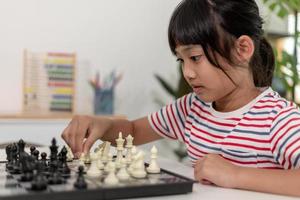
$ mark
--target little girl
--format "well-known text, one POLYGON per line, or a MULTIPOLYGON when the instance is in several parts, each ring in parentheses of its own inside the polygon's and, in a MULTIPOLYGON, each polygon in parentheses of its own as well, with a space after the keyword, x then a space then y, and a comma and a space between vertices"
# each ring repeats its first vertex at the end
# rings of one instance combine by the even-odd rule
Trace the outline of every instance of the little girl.
POLYGON ((300 112, 295 104, 284 99, 270 87, 274 69, 274 55, 271 47, 264 37, 262 27, 263 22, 259 14, 258 8, 254 0, 184 0, 178 5, 171 18, 168 32, 170 48, 181 64, 184 77, 194 91, 188 94, 148 116, 132 121, 105 117, 85 116, 75 116, 63 133, 62 137, 77 155, 83 152, 88 152, 93 143, 99 138, 113 142, 120 130, 126 135, 131 134, 135 137, 135 144, 142 144, 165 137, 186 143, 189 158, 194 165, 195 179, 205 184, 213 184, 224 187, 235 188, 290 195, 300 196, 300 123, 300 112))

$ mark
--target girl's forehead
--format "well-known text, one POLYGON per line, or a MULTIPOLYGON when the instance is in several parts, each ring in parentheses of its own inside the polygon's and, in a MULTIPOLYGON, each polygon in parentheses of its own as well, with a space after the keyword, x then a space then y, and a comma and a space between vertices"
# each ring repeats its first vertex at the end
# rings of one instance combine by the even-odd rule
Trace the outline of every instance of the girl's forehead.
POLYGON ((176 52, 179 53, 183 53, 188 52, 194 50, 202 50, 202 49, 201 45, 192 44, 190 45, 177 45, 175 49, 176 52))

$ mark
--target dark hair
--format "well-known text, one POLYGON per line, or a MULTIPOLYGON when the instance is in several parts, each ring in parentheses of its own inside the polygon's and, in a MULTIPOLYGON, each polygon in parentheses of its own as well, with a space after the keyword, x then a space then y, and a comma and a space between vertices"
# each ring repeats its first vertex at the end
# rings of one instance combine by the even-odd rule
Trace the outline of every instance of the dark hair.
POLYGON ((249 64, 252 71, 255 85, 258 87, 271 86, 274 68, 274 56, 272 48, 263 35, 264 33, 262 28, 263 20, 259 15, 259 11, 257 5, 254 0, 183 0, 176 8, 171 18, 168 31, 169 43, 172 52, 176 54, 175 49, 177 45, 184 45, 197 44, 201 45, 207 58, 213 65, 222 69, 216 59, 216 53, 217 53, 232 63, 231 49, 234 45, 234 40, 243 35, 248 35, 253 40, 255 47, 254 53, 249 64))

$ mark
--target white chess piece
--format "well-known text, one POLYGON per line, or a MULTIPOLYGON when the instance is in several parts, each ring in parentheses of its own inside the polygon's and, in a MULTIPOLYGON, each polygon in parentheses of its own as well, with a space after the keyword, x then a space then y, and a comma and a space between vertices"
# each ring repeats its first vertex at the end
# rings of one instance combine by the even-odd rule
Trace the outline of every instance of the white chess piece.
POLYGON ((130 164, 132 159, 132 155, 131 150, 133 146, 133 140, 134 138, 129 134, 126 138, 126 146, 125 146, 127 150, 126 153, 126 163, 129 164, 130 164))
POLYGON ((102 157, 101 159, 103 163, 106 163, 108 160, 108 155, 110 151, 110 149, 111 143, 106 141, 107 142, 104 142, 102 149, 102 157))
POLYGON ((147 168, 147 172, 150 173, 157 174, 155 173, 160 173, 160 168, 157 162, 157 152, 158 152, 156 147, 154 145, 151 149, 150 163, 148 167, 147 168))
POLYGON ((105 173, 106 172, 109 172, 110 164, 113 163, 113 157, 111 153, 109 153, 108 156, 108 160, 104 168, 105 173))
POLYGON ((124 148, 123 147, 125 139, 122 138, 122 132, 119 132, 119 136, 116 140, 117 148, 116 147, 117 151, 117 156, 115 161, 116 163, 116 168, 120 168, 121 166, 121 160, 123 157, 123 152, 124 148))
POLYGON ((79 158, 78 166, 79 164, 79 166, 83 166, 84 167, 84 171, 86 171, 85 159, 85 155, 83 152, 79 158))
POLYGON ((87 153, 85 156, 85 162, 84 160, 85 164, 90 164, 91 163, 90 154, 91 153, 87 153))
POLYGON ((86 154, 82 153, 79 158, 79 162, 80 161, 84 162, 85 158, 85 155, 86 154))
POLYGON ((94 153, 98 153, 100 149, 101 148, 97 147, 94 149, 94 153))
POLYGON ((79 166, 83 166, 84 170, 85 171, 86 171, 86 167, 87 168, 83 160, 79 160, 78 165, 79 166))
POLYGON ((74 157, 74 156, 70 147, 67 146, 66 149, 67 147, 67 160, 68 162, 73 161, 74 157))
POLYGON ((101 159, 102 155, 102 153, 103 152, 99 151, 96 153, 97 159, 97 166, 99 170, 100 170, 104 169, 104 165, 101 159))
POLYGON ((138 153, 138 149, 134 144, 131 149, 131 155, 134 156, 138 153))
POLYGON ((137 147, 133 145, 131 151, 131 162, 126 164, 130 165, 128 167, 128 173, 129 171, 130 175, 133 170, 135 164, 138 158, 137 159, 138 149, 136 148, 137 147))
POLYGON ((131 172, 132 176, 136 178, 145 178, 147 175, 147 173, 145 169, 144 160, 144 154, 141 150, 136 156, 137 158, 135 159, 137 159, 133 167, 133 170, 131 172))
POLYGON ((90 157, 91 157, 91 163, 90 167, 87 172, 87 175, 93 177, 97 177, 102 175, 102 171, 98 169, 97 162, 97 156, 94 152, 90 157))
POLYGON ((88 154, 82 153, 79 159, 81 161, 85 163, 83 164, 90 164, 91 162, 90 156, 88 152, 88 154))
POLYGON ((117 178, 118 176, 119 180, 124 181, 128 180, 130 177, 130 176, 127 171, 126 166, 126 160, 127 159, 123 158, 121 160, 121 167, 117 174, 117 178))
POLYGON ((115 173, 115 164, 114 162, 110 162, 109 164, 108 162, 109 168, 109 173, 105 179, 104 178, 104 183, 108 185, 115 185, 119 183, 119 181, 115 173))

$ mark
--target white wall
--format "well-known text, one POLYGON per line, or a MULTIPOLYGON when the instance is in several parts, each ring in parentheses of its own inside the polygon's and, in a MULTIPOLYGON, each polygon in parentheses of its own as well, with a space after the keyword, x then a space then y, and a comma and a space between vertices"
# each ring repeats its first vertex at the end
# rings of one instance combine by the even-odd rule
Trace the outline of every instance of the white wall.
POLYGON ((123 81, 117 86, 115 106, 117 114, 123 114, 133 118, 146 114, 159 108, 154 102, 155 96, 166 102, 171 100, 152 75, 157 72, 175 83, 177 78, 177 71, 175 59, 170 52, 167 40, 167 28, 169 19, 172 12, 180 0, 42 0, 0 0, 0 91, 1 95, 0 102, 0 113, 15 113, 21 111, 22 99, 22 54, 24 48, 34 51, 65 51, 76 52, 78 56, 78 92, 77 111, 83 113, 91 112, 92 98, 92 91, 86 81, 93 76, 97 68, 103 76, 108 73, 111 69, 115 68, 124 74, 123 81))

